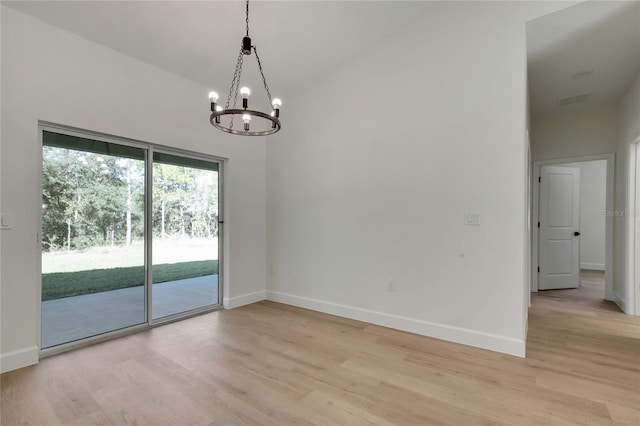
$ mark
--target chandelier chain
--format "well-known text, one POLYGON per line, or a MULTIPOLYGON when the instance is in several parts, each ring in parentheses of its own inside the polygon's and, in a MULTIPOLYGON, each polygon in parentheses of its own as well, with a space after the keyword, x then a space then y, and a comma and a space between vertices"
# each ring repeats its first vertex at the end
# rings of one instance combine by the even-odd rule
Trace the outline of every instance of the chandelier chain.
MULTIPOLYGON (((232 95, 234 95, 233 104, 234 109, 237 103, 238 89, 240 82, 241 75, 244 55, 241 48, 234 72, 234 73, 226 104, 224 109, 229 109, 230 104, 232 95)), ((233 128, 233 117, 232 115, 230 124, 230 128, 233 128)))
POLYGON ((255 45, 252 46, 252 47, 254 51, 258 65, 259 70, 263 81, 264 87, 267 93, 270 106, 272 102, 272 97, 264 74, 259 56, 255 45))
POLYGON ((246 3, 246 35, 248 38, 249 34, 249 0, 247 0, 246 3))

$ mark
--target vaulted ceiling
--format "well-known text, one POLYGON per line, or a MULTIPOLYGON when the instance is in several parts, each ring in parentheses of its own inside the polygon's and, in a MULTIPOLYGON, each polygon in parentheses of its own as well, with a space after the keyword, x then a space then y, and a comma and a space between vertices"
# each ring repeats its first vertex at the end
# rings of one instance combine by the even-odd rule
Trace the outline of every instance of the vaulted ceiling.
MULTIPOLYGON (((245 1, 53 1, 3 2, 15 9, 92 41, 201 84, 225 97, 230 86, 242 38, 245 34, 245 1)), ((360 50, 372 46, 387 34, 429 6, 429 2, 385 1, 250 1, 250 35, 258 50, 267 80, 274 96, 283 97, 338 66, 360 50)), ((243 79, 250 88, 262 85, 253 56, 244 60, 243 79)))
MULTIPOLYGON (((230 1, 2 1, 13 8, 92 41, 201 84, 225 96, 229 88, 245 27, 244 0, 230 1)), ((640 1, 587 1, 527 23, 528 70, 532 112, 534 116, 586 109, 613 102, 620 98, 640 69, 640 1)), ((338 66, 362 49, 371 48, 385 36, 418 14, 427 13, 433 2, 423 1, 251 1, 250 34, 258 48, 273 96, 284 97, 338 66)), ((261 85, 255 61, 249 58, 244 67, 243 81, 252 88, 261 85)))
POLYGON ((617 102, 624 94, 640 70, 640 1, 587 1, 527 23, 528 73, 532 116, 551 115, 579 111, 617 102))

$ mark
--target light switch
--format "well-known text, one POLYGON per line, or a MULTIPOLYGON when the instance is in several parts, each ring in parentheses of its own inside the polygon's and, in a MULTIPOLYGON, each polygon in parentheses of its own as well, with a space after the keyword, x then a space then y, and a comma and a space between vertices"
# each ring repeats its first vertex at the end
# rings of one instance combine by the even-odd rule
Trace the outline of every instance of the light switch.
POLYGON ((12 219, 10 215, 8 214, 2 214, 1 218, 1 222, 0 225, 2 229, 11 229, 12 225, 12 219))
POLYGON ((464 221, 465 225, 471 226, 476 225, 480 225, 480 212, 476 211, 465 211, 464 216, 464 221))

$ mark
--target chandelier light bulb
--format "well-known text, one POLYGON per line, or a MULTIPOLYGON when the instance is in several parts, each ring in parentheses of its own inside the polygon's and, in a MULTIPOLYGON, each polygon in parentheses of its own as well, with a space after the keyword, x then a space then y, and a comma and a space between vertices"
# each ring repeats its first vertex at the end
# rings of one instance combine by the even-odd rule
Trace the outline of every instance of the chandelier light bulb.
POLYGON ((244 128, 245 132, 248 132, 250 129, 249 124, 251 120, 251 116, 248 114, 243 114, 242 117, 244 124, 244 128))
MULTIPOLYGON (((220 112, 223 111, 223 108, 219 105, 215 107, 216 112, 220 112)), ((221 120, 219 115, 215 117, 215 122, 219 124, 221 120)))
POLYGON ((216 103, 218 100, 218 95, 216 92, 212 91, 209 93, 209 97, 211 104, 211 110, 213 113, 216 109, 216 103))
POLYGON ((242 95, 243 101, 243 108, 246 109, 248 108, 248 98, 250 94, 251 93, 249 88, 247 87, 242 87, 240 90, 240 94, 242 95))
POLYGON ((274 109, 276 118, 279 118, 280 108, 280 107, 282 103, 280 99, 278 98, 274 98, 272 101, 272 105, 274 109))

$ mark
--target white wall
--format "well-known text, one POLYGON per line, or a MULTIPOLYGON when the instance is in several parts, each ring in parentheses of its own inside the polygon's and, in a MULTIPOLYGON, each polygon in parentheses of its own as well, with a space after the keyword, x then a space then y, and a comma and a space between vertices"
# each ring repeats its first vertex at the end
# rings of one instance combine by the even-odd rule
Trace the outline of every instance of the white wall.
POLYGON ((580 269, 605 270, 605 237, 606 215, 606 185, 607 165, 605 160, 574 163, 559 164, 556 166, 575 167, 580 169, 580 257, 580 269))
POLYGON ((246 294, 265 295, 265 148, 263 140, 246 140, 223 135, 209 125, 208 89, 43 23, 2 5, 2 116, 1 196, 3 213, 12 213, 14 222, 13 230, 2 231, 1 264, 1 334, 2 370, 20 367, 36 360, 39 340, 39 277, 36 270, 40 253, 36 240, 38 231, 40 196, 38 189, 39 164, 38 119, 228 158, 226 173, 226 224, 227 250, 224 294, 228 305, 238 304, 246 294))
POLYGON ((632 210, 629 181, 631 168, 630 164, 633 159, 631 155, 631 145, 640 135, 640 73, 636 78, 619 104, 619 114, 616 162, 616 178, 615 182, 616 188, 615 200, 616 210, 620 215, 614 216, 614 231, 615 239, 614 254, 615 264, 613 289, 616 303, 627 313, 640 315, 640 309, 634 309, 634 295, 632 279, 635 259, 632 257, 634 253, 630 222, 633 218, 631 214, 632 210))
POLYGON ((586 111, 541 117, 533 117, 531 135, 533 159, 537 161, 612 153, 616 151, 618 124, 618 105, 610 105, 586 111))
POLYGON ((287 126, 267 142, 267 190, 268 298, 463 343, 523 356, 526 337, 526 192, 525 107, 526 65, 525 22, 564 7, 562 3, 480 2, 438 2, 412 22, 287 101, 287 126), (480 211, 481 226, 464 226, 464 210, 480 211), (395 279, 397 290, 392 292, 385 290, 387 278, 395 279))

